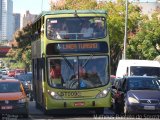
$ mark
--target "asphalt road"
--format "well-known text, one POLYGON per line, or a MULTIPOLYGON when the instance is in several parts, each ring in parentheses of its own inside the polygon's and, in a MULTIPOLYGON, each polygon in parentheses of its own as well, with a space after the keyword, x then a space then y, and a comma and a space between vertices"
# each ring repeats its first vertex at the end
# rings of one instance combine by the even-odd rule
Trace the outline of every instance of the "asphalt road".
MULTIPOLYGON (((38 119, 45 120, 50 120, 54 119, 55 120, 55 119, 60 120, 64 119, 67 120, 106 120, 104 119, 109 120, 137 120, 135 119, 140 120, 156 120, 160 119, 160 115, 147 115, 147 114, 142 116, 142 115, 131 116, 127 116, 127 117, 123 115, 119 116, 120 115, 115 115, 113 111, 111 110, 105 109, 104 111, 104 115, 95 115, 94 112, 92 114, 84 113, 83 112, 78 114, 70 113, 71 114, 66 114, 62 113, 64 114, 54 115, 44 115, 43 112, 37 109, 36 110, 35 103, 33 100, 31 103, 30 101, 29 108, 29 115, 30 113, 28 120, 36 120, 34 119, 40 120, 38 119)), ((25 118, 20 118, 23 119, 25 118)))

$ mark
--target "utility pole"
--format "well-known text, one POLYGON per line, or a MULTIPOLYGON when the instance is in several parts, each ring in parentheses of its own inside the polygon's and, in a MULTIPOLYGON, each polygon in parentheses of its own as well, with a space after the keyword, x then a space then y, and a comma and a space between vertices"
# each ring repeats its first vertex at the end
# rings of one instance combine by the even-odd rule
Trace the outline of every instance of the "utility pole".
POLYGON ((43 0, 42 0, 41 5, 41 13, 43 10, 43 0))
POLYGON ((128 0, 126 0, 126 4, 125 2, 126 6, 126 8, 125 13, 126 11, 125 18, 125 27, 124 40, 124 44, 123 55, 123 59, 126 59, 126 49, 127 37, 128 37, 127 33, 128 19, 128 0))

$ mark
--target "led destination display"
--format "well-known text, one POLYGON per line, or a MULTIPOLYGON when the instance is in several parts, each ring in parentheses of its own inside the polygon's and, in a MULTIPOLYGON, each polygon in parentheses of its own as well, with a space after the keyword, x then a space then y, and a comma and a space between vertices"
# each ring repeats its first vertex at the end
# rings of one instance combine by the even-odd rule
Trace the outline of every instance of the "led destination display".
POLYGON ((84 42, 86 43, 82 42, 78 42, 80 43, 52 43, 47 45, 47 55, 50 55, 64 53, 87 53, 85 52, 93 53, 97 52, 104 53, 108 52, 108 50, 107 43, 103 42, 86 42, 88 43, 84 42))

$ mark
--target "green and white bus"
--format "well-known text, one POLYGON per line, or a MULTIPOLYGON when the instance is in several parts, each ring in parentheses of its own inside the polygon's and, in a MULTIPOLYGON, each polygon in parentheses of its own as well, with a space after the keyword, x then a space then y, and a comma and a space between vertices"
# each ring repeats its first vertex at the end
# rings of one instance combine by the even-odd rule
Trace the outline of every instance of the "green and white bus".
POLYGON ((44 110, 48 113, 52 113, 52 111, 63 110, 86 109, 90 109, 95 110, 99 114, 104 112, 104 108, 110 108, 112 104, 111 99, 110 71, 110 56, 109 37, 107 27, 107 12, 102 10, 60 10, 54 11, 42 12, 37 18, 33 24, 33 38, 37 38, 32 43, 32 55, 33 89, 33 94, 36 102, 36 106, 44 110))

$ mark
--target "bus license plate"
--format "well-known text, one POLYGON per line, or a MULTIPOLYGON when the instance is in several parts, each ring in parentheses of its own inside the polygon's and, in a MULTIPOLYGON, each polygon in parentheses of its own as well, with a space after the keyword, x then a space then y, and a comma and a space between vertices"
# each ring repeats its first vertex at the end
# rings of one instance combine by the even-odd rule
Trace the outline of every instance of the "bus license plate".
POLYGON ((8 109, 12 109, 12 106, 1 106, 1 109, 4 110, 8 109))
POLYGON ((83 102, 76 102, 75 101, 74 106, 84 106, 86 104, 83 102))
POLYGON ((144 106, 144 109, 147 110, 155 110, 155 106, 144 106))

